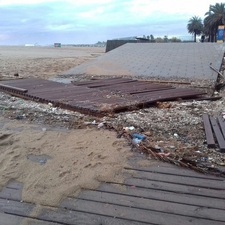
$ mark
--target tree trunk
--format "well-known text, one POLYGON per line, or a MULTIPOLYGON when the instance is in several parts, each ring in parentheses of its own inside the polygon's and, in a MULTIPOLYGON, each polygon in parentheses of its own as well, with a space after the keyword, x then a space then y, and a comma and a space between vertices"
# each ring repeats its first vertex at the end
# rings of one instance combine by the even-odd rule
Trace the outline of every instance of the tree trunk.
POLYGON ((196 42, 196 33, 194 33, 194 42, 196 42))

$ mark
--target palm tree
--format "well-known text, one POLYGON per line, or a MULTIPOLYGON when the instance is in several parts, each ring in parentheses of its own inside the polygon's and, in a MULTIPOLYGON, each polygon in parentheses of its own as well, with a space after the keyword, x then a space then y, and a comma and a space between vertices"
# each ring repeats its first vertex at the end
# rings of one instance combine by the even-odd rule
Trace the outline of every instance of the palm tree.
POLYGON ((207 35, 208 33, 211 42, 216 41, 216 34, 218 30, 218 26, 220 25, 224 25, 225 23, 225 4, 223 3, 217 3, 214 5, 210 5, 209 10, 205 15, 206 16, 204 20, 204 29, 207 35))
POLYGON ((201 34, 203 30, 203 28, 202 19, 200 17, 194 16, 188 21, 187 28, 189 33, 194 34, 194 42, 196 42, 196 36, 201 34))
POLYGON ((216 35, 217 29, 217 25, 211 21, 211 14, 209 14, 204 20, 204 24, 203 33, 207 36, 209 37, 209 41, 212 42, 216 41, 216 35))

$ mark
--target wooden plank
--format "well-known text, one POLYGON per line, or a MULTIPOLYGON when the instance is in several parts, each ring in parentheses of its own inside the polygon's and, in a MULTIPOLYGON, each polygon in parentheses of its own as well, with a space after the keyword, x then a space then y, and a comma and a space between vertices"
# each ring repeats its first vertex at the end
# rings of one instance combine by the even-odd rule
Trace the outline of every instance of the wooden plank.
POLYGON ((14 214, 27 217, 31 213, 35 206, 34 204, 28 203, 17 201, 10 200, 4 199, 0 199, 0 211, 3 212, 11 214, 14 214))
MULTIPOLYGON (((195 206, 174 203, 163 201, 149 199, 137 197, 120 195, 121 194, 116 194, 103 192, 93 191, 85 191, 80 194, 77 199, 90 200, 103 203, 112 204, 129 207, 131 208, 135 208, 159 212, 164 212, 166 213, 192 217, 208 219, 217 221, 217 220, 225 222, 225 217, 224 210, 221 210, 204 207, 201 207, 201 210, 199 210, 199 207, 195 206)), ((74 198, 70 198, 70 201, 74 202, 77 200, 74 198)))
POLYGON ((6 214, 2 212, 0 212, 0 224, 3 225, 17 225, 21 224, 21 223, 23 219, 23 217, 21 217, 13 215, 6 214))
POLYGON ((221 117, 223 116, 219 116, 218 119, 219 124, 224 138, 225 138, 225 123, 223 118, 221 117))
POLYGON ((202 188, 192 187, 187 185, 173 184, 168 183, 164 183, 157 181, 151 181, 140 179, 132 178, 125 180, 124 184, 132 186, 136 186, 142 188, 148 189, 155 190, 155 189, 169 192, 184 194, 188 194, 194 196, 205 196, 213 198, 221 199, 225 199, 224 191, 207 189, 206 188, 202 188))
MULTIPOLYGON (((3 215, 0 214, 0 220, 1 222, 1 217, 2 215, 2 220, 8 217, 4 215, 11 215, 11 220, 14 221, 18 221, 19 219, 15 217, 19 217, 23 219, 20 221, 29 221, 29 224, 36 225, 50 225, 61 224, 63 223, 58 223, 58 221, 52 221, 44 220, 37 218, 30 218, 30 216, 35 206, 34 204, 24 202, 9 200, 4 199, 0 199, 0 211, 3 215)), ((4 223, 0 223, 1 225, 5 225, 4 223)), ((15 224, 17 225, 21 224, 19 223, 15 224)), ((67 224, 62 224, 65 225, 67 224)))
POLYGON ((210 122, 209 117, 207 114, 203 114, 203 122, 206 136, 207 146, 210 148, 215 148, 216 146, 215 141, 213 136, 213 132, 212 131, 210 122))
MULTIPOLYGON (((225 186, 225 181, 218 181, 212 180, 212 181, 205 179, 190 177, 183 177, 175 175, 167 174, 168 175, 158 173, 154 173, 141 171, 142 172, 136 172, 136 173, 132 175, 132 177, 140 179, 143 179, 153 181, 168 182, 166 183, 176 184, 187 185, 192 187, 203 188, 212 189, 216 190, 225 190, 225 186)), ((224 191, 224 195, 225 193, 225 191, 224 191)))
POLYGON ((157 189, 153 190, 146 189, 140 188, 133 186, 129 186, 123 185, 123 184, 119 186, 104 184, 97 190, 101 192, 106 192, 119 194, 123 195, 130 196, 145 198, 149 199, 165 201, 180 204, 199 206, 218 209, 224 209, 225 207, 225 201, 222 199, 217 199, 209 198, 206 196, 198 196, 194 195, 194 196, 186 194, 182 194, 164 191, 158 190, 157 189))
POLYGON ((74 85, 80 86, 84 86, 89 84, 93 84, 105 81, 124 80, 128 80, 126 79, 131 80, 128 78, 117 77, 113 78, 109 78, 99 79, 95 79, 84 81, 72 81, 70 82, 74 85))
POLYGON ((166 225, 170 224, 175 225, 212 225, 210 224, 219 225, 224 225, 224 221, 205 219, 187 216, 183 216, 175 214, 169 214, 169 213, 146 210, 135 208, 133 208, 105 203, 98 202, 78 199, 76 202, 72 201, 72 202, 67 199, 63 203, 66 208, 73 210, 78 210, 84 212, 95 213, 101 215, 106 215, 112 217, 117 217, 115 218, 130 220, 130 222, 140 222, 150 224, 155 224, 166 225))
POLYGON ((213 176, 208 174, 204 174, 198 173, 190 169, 188 169, 180 167, 170 164, 164 163, 166 165, 158 164, 145 168, 137 168, 125 167, 125 169, 130 170, 143 172, 147 172, 159 174, 170 175, 174 175, 182 177, 198 178, 207 180, 212 181, 225 181, 225 179, 220 177, 213 176))
POLYGON ((20 201, 22 197, 22 192, 23 184, 15 181, 11 181, 13 182, 9 182, 0 192, 0 198, 4 199, 8 199, 20 201))
POLYGON ((210 116, 210 118, 211 124, 217 140, 219 147, 221 152, 225 152, 225 141, 221 131, 217 122, 216 119, 210 116))
POLYGON ((124 219, 122 219, 112 216, 107 216, 103 214, 90 213, 86 212, 86 210, 82 211, 78 209, 79 210, 73 210, 62 208, 55 210, 48 209, 44 209, 40 216, 39 217, 40 219, 47 220, 56 221, 65 225, 67 224, 70 225, 104 225, 134 225, 144 225, 148 224, 151 225, 151 223, 145 223, 132 221, 124 219))
POLYGON ((102 79, 96 80, 85 82, 78 82, 78 83, 73 82, 71 83, 77 86, 85 86, 91 88, 96 88, 105 86, 109 86, 117 84, 122 84, 129 83, 138 82, 137 80, 126 78, 123 78, 119 79, 102 79))
POLYGON ((0 193, 0 198, 4 199, 8 199, 20 201, 22 196, 22 190, 13 189, 9 188, 3 188, 1 192, 0 193))
MULTIPOLYGON (((0 224, 3 225, 19 225, 24 223, 26 218, 20 216, 9 214, 4 213, 0 212, 0 224)), ((29 223, 27 224, 34 225, 59 225, 62 223, 57 223, 49 222, 48 220, 48 222, 41 220, 41 221, 34 219, 30 219, 29 217, 29 223)))
POLYGON ((0 89, 4 89, 2 90, 7 89, 9 89, 13 91, 17 91, 25 93, 29 90, 22 88, 20 88, 16 87, 3 84, 0 83, 0 89))

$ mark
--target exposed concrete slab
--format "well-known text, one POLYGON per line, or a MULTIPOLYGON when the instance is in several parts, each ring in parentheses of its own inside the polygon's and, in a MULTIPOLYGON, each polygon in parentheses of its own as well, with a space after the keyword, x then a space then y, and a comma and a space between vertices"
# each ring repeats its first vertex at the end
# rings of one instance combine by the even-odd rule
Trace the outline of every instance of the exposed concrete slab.
POLYGON ((212 63, 212 66, 218 70, 220 69, 225 50, 225 44, 211 43, 128 43, 101 56, 93 60, 78 66, 66 72, 65 75, 78 75, 82 74, 91 75, 115 75, 122 76, 126 75, 133 76, 143 76, 147 78, 152 78, 169 79, 173 78, 192 79, 198 79, 215 80, 217 76, 215 72, 210 69, 209 65, 212 63))

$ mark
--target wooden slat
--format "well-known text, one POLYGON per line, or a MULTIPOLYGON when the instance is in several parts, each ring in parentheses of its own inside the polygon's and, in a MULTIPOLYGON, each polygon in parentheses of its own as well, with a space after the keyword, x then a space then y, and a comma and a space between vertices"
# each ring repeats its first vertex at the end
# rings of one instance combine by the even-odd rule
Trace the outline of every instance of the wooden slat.
POLYGON ((219 116, 218 119, 219 124, 224 138, 225 138, 225 123, 223 118, 221 117, 223 116, 219 116))
MULTIPOLYGON (((122 79, 116 79, 95 81, 87 87, 93 87, 106 86, 105 90, 102 91, 97 88, 88 88, 84 86, 79 87, 71 84, 62 84, 52 81, 37 79, 24 79, 23 82, 19 81, 13 81, 1 82, 0 89, 15 96, 21 97, 25 99, 29 99, 40 102, 46 103, 50 102, 59 107, 64 108, 83 113, 101 116, 106 115, 113 112, 116 113, 135 107, 136 108, 141 108, 149 106, 149 105, 158 101, 169 100, 174 100, 178 98, 194 98, 205 93, 192 89, 169 88, 168 90, 159 90, 161 86, 154 85, 157 90, 153 91, 154 88, 150 91, 147 87, 147 82, 145 86, 149 92, 145 92, 144 88, 140 90, 136 89, 135 85, 138 86, 144 84, 144 82, 124 78, 122 79), (112 95, 109 86, 112 87, 118 83, 123 83, 123 89, 125 92, 119 90, 117 95, 112 95), (132 95, 127 94, 127 90, 129 94, 129 87, 134 88, 134 92, 139 92, 138 94, 132 95), (102 110, 102 105, 107 103, 108 105, 107 109, 102 110), (7 85, 18 89, 4 88, 3 85, 7 85), (29 91, 25 93, 20 91, 22 88, 29 91), (87 105, 83 105, 85 101, 87 105), (106 96, 112 96, 109 98, 106 96)), ((149 87, 155 87, 150 82, 149 87)))
POLYGON ((117 218, 116 216, 108 216, 103 214, 105 213, 90 213, 86 211, 88 210, 82 209, 75 210, 60 208, 58 210, 44 209, 39 218, 45 220, 57 221, 59 223, 71 225, 123 225, 145 225, 147 224, 151 225, 151 223, 145 223, 132 221, 124 219, 117 218))
POLYGON ((214 118, 210 116, 210 118, 211 124, 217 140, 219 147, 221 152, 225 152, 225 141, 219 126, 215 118, 214 118))
POLYGON ((2 84, 0 84, 0 87, 4 89, 4 88, 7 89, 13 90, 25 93, 29 90, 22 88, 20 88, 16 87, 2 84))
POLYGON ((146 168, 137 168, 125 167, 126 170, 128 170, 153 173, 159 174, 170 175, 174 175, 182 177, 193 178, 198 178, 210 181, 225 181, 225 179, 221 177, 218 177, 210 175, 206 175, 199 173, 196 172, 192 170, 165 163, 157 163, 156 165, 146 168))
MULTIPOLYGON (((28 224, 37 225, 58 225, 63 224, 61 225, 66 225, 68 224, 58 223, 58 221, 44 220, 37 218, 30 218, 30 216, 35 206, 34 204, 23 202, 10 200, 4 199, 0 199, 0 220, 4 221, 4 219, 9 219, 9 221, 12 221, 12 224, 9 223, 9 225, 12 225, 15 220, 15 222, 16 225, 23 224, 22 222, 29 221, 28 224), (20 221, 17 224, 16 222, 20 221)), ((5 225, 5 223, 0 223, 1 225, 5 225)))
POLYGON ((120 188, 108 184, 104 184, 97 190, 101 192, 114 193, 124 195, 137 197, 164 201, 180 204, 191 205, 202 207, 202 206, 205 207, 219 209, 224 209, 225 207, 225 201, 222 199, 217 199, 209 198, 206 196, 200 196, 176 193, 159 190, 156 189, 152 190, 141 188, 139 188, 135 186, 127 186, 122 184, 119 186, 120 188))
POLYGON ((3 225, 20 225, 23 219, 23 217, 19 217, 14 215, 11 215, 0 212, 0 224, 3 225))
POLYGON ((17 201, 10 200, 4 199, 0 199, 0 211, 3 212, 13 214, 20 215, 25 217, 29 215, 31 213, 35 206, 34 204, 21 202, 17 201))
MULTIPOLYGON (((203 218, 218 221, 216 220, 225 221, 224 210, 212 209, 213 208, 208 209, 207 207, 201 207, 201 210, 198 212, 199 207, 189 205, 173 203, 164 201, 154 200, 129 196, 125 196, 123 195, 103 192, 91 191, 85 191, 79 195, 78 199, 90 200, 103 203, 112 204, 134 208, 166 213, 178 215, 188 216, 198 218, 203 218)), ((75 203, 76 199, 70 197, 70 201, 75 203)))
POLYGON ((127 78, 123 78, 119 79, 102 79, 90 81, 84 82, 72 82, 72 84, 79 86, 84 86, 92 88, 94 88, 106 86, 110 86, 116 84, 128 83, 132 82, 136 82, 136 80, 127 78))
POLYGON ((207 146, 210 148, 215 148, 216 146, 215 141, 213 136, 213 132, 212 131, 210 122, 209 117, 207 114, 203 114, 203 122, 206 136, 207 146))
POLYGON ((63 205, 69 209, 83 211, 85 212, 94 213, 102 215, 107 215, 111 217, 115 217, 121 219, 125 219, 130 220, 130 223, 135 222, 140 222, 150 224, 155 224, 166 225, 170 224, 175 225, 210 225, 214 224, 219 225, 224 225, 224 221, 217 221, 201 218, 192 217, 188 216, 183 216, 175 214, 171 214, 164 212, 160 212, 127 207, 123 206, 104 203, 94 201, 84 200, 78 199, 76 202, 72 201, 65 201, 63 205))
POLYGON ((19 190, 7 188, 3 188, 3 189, 0 193, 0 198, 4 199, 17 200, 17 201, 21 200, 22 193, 22 189, 21 191, 19 190))
POLYGON ((29 218, 28 223, 25 223, 26 218, 20 216, 9 214, 1 213, 0 211, 0 224, 3 225, 18 225, 22 224, 39 225, 59 225, 62 223, 56 223, 43 221, 43 220, 41 221, 34 219, 29 218))
MULTIPOLYGON (((191 177, 184 177, 173 175, 168 174, 168 175, 157 173, 158 174, 154 173, 146 172, 141 171, 132 175, 132 177, 142 179, 153 181, 168 182, 166 183, 176 184, 187 185, 191 187, 203 188, 210 189, 219 190, 225 190, 225 181, 216 181, 214 180, 210 181, 206 179, 197 178, 191 177)), ((225 191, 224 191, 224 195, 225 193, 225 191)))
POLYGON ((117 77, 113 78, 108 78, 100 79, 96 79, 85 81, 71 81, 72 84, 78 86, 85 86, 89 84, 93 84, 106 81, 110 81, 123 80, 131 80, 128 78, 117 77))
POLYGON ((223 191, 207 189, 206 188, 202 188, 192 187, 187 185, 173 184, 156 181, 142 180, 144 179, 129 178, 131 179, 127 179, 124 183, 131 186, 135 186, 148 189, 155 190, 155 189, 165 191, 176 193, 184 194, 188 194, 192 196, 205 196, 213 198, 224 199, 225 201, 225 195, 223 191))

